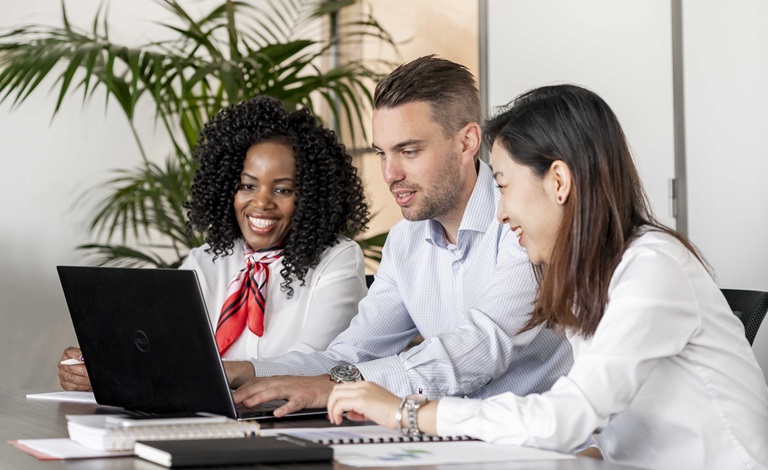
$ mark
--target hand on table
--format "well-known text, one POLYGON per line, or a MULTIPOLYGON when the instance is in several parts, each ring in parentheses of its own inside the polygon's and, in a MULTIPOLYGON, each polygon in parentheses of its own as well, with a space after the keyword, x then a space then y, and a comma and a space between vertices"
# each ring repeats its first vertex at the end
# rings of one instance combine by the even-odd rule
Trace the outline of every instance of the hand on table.
POLYGON ((80 349, 75 347, 68 347, 64 352, 58 365, 58 373, 61 387, 65 390, 70 391, 88 391, 92 390, 91 385, 86 368, 85 364, 73 364, 69 365, 61 364, 61 362, 70 359, 82 360, 82 353, 80 349))
POLYGON ((236 390, 233 394, 234 403, 241 403, 248 408, 271 400, 282 399, 289 400, 287 403, 274 411, 275 417, 281 417, 299 410, 307 408, 321 408, 325 407, 334 384, 327 375, 306 377, 300 376, 287 376, 259 377, 250 380, 236 390))
POLYGON ((397 429, 395 418, 401 399, 376 384, 365 381, 335 385, 327 404, 329 420, 333 424, 342 424, 342 414, 346 411, 348 420, 363 421, 371 420, 382 426, 397 429))

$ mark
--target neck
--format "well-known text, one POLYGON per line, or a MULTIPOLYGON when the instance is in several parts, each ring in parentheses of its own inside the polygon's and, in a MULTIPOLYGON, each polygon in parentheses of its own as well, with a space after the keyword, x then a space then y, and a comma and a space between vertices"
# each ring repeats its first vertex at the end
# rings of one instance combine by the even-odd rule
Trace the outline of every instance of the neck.
POLYGON ((464 184, 461 192, 457 198, 457 203, 452 211, 435 219, 442 224, 445 233, 446 241, 450 244, 457 243, 458 233, 466 207, 476 184, 478 175, 477 166, 475 171, 470 173, 464 184))

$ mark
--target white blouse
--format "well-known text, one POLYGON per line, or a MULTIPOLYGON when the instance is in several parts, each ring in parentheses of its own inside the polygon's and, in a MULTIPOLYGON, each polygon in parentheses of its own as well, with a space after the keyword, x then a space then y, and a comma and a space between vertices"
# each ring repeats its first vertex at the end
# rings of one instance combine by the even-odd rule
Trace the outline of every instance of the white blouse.
POLYGON ((768 467, 768 386, 745 336, 742 324, 731 311, 719 289, 702 264, 673 237, 652 230, 641 235, 625 252, 610 281, 608 306, 593 338, 569 335, 575 358, 571 372, 557 381, 549 392, 519 397, 507 392, 484 401, 455 398, 441 399, 437 409, 437 433, 447 435, 466 434, 488 441, 569 451, 586 441, 593 434, 606 460, 652 469, 764 469, 768 467))
MULTIPOLYGON (((356 242, 344 238, 325 251, 317 267, 306 272, 304 287, 297 279, 292 280, 293 297, 289 299, 279 285, 284 281, 280 272, 283 267, 282 258, 269 265, 270 276, 267 288, 266 307, 263 337, 258 337, 247 328, 222 356, 227 359, 257 359, 275 357, 290 351, 311 352, 325 349, 338 334, 347 328, 352 318, 357 312, 357 303, 368 293, 365 281, 363 253, 356 242)), ((227 289, 234 276, 244 265, 243 244, 236 241, 232 255, 220 257, 213 262, 213 255, 206 252, 207 244, 192 250, 180 269, 191 269, 197 272, 211 322, 215 330, 226 295, 227 289)))

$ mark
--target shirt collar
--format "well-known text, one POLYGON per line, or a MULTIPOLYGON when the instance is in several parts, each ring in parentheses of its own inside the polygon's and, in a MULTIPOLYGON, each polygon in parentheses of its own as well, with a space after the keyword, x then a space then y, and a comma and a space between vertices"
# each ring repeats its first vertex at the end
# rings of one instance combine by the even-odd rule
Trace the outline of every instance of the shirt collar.
MULTIPOLYGON (((495 216, 498 194, 490 166, 480 159, 477 179, 471 195, 463 214, 459 229, 459 238, 463 231, 485 232, 490 222, 495 216)), ((425 240, 437 246, 446 246, 446 240, 443 226, 437 221, 429 218, 425 227, 425 240)))

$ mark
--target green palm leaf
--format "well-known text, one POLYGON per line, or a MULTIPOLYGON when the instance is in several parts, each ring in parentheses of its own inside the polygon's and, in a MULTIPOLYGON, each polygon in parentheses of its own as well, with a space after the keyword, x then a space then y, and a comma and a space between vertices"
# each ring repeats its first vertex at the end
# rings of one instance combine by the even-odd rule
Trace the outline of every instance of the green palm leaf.
MULTIPOLYGON (((202 234, 188 234, 183 204, 188 196, 195 168, 189 155, 204 124, 225 105, 261 94, 275 96, 290 107, 313 107, 313 95, 327 105, 337 129, 343 121, 353 133, 373 100, 367 86, 378 76, 375 65, 353 60, 326 71, 317 68, 335 50, 370 37, 394 46, 392 39, 370 14, 361 20, 344 23, 344 33, 318 42, 318 22, 337 17, 341 9, 353 4, 355 0, 265 0, 254 2, 223 0, 197 19, 174 0, 155 0, 174 18, 159 25, 175 33, 177 39, 130 48, 110 41, 106 8, 98 8, 89 31, 81 30, 71 24, 62 0, 63 24, 59 27, 28 25, 0 31, 0 102, 12 100, 13 106, 19 106, 44 83, 52 83, 57 92, 54 117, 65 99, 81 89, 83 102, 87 102, 97 89, 105 92, 105 106, 115 101, 128 120, 142 156, 139 166, 132 170, 116 170, 105 184, 110 193, 97 207, 89 225, 92 235, 106 242, 83 245, 99 263, 176 267, 191 247, 202 244, 202 234), (136 109, 148 100, 154 107, 156 118, 172 141, 173 151, 161 166, 150 161, 133 124, 136 109), (138 247, 126 246, 131 239, 138 247)), ((368 254, 378 256, 372 247, 368 254)))

